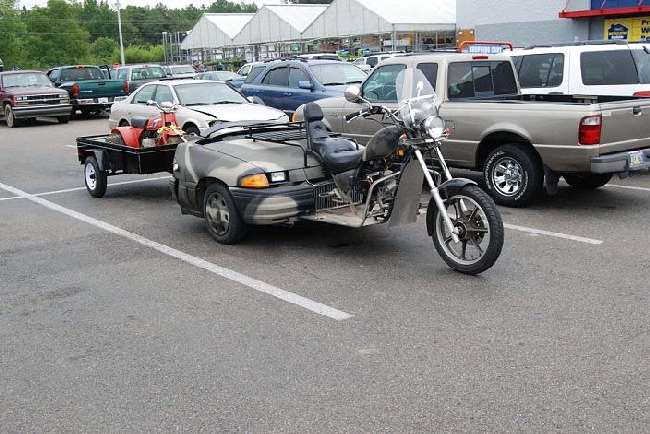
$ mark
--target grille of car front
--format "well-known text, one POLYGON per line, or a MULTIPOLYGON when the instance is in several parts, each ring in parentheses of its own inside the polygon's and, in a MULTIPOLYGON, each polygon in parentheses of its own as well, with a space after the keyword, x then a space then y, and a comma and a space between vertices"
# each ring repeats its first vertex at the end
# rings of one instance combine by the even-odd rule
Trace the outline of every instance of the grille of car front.
POLYGON ((54 94, 46 94, 44 95, 34 95, 20 96, 16 98, 17 105, 22 106, 45 105, 54 105, 63 103, 67 103, 68 98, 64 95, 54 94))

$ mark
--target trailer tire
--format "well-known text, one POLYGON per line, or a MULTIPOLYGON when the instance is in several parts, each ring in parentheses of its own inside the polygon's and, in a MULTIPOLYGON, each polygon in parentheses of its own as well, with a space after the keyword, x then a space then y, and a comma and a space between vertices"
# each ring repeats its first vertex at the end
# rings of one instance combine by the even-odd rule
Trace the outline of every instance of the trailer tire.
POLYGON ((205 192, 203 206, 206 225, 209 233, 219 244, 231 245, 238 244, 246 235, 248 231, 248 227, 242 218, 228 189, 224 184, 216 183, 208 186, 205 192))
POLYGON ((89 156, 85 159, 84 168, 84 182, 87 190, 92 197, 99 198, 103 197, 105 195, 107 188, 107 172, 100 169, 96 159, 94 156, 89 156))
POLYGON ((542 191, 544 178, 544 170, 538 156, 526 146, 518 144, 506 144, 498 147, 489 154, 483 169, 483 177, 489 193, 498 204, 510 207, 525 207, 531 204, 542 191))

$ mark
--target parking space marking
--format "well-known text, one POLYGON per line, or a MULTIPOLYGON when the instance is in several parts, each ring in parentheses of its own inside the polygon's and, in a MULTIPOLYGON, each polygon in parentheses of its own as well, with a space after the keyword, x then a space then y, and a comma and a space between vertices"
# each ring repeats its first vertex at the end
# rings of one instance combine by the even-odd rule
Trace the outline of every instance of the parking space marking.
POLYGON ((650 192, 650 188, 645 187, 631 186, 619 185, 613 184, 609 184, 605 186, 607 188, 611 187, 616 188, 633 190, 650 192))
MULTIPOLYGON (((159 177, 142 179, 112 183, 108 185, 109 187, 116 186, 134 184, 147 182, 168 179, 171 177, 169 176, 165 176, 163 177, 159 177)), ((39 197, 77 191, 85 190, 87 188, 84 186, 82 187, 78 187, 66 189, 52 191, 34 194, 33 196, 39 197)), ((0 201, 7 200, 22 199, 26 198, 19 196, 12 196, 14 197, 0 198, 0 201)))
POLYGON ((601 240, 592 239, 568 234, 553 232, 526 227, 512 224, 504 223, 504 227, 508 229, 526 233, 535 236, 541 235, 564 239, 580 242, 593 245, 602 245, 604 242, 601 240))
POLYGON ((0 183, 0 188, 13 194, 18 197, 25 199, 62 214, 148 247, 168 256, 178 259, 184 262, 255 290, 272 296, 283 301, 296 305, 323 316, 339 321, 350 319, 352 315, 337 309, 279 288, 230 269, 222 267, 202 259, 149 239, 137 234, 123 229, 52 202, 14 187, 0 183))

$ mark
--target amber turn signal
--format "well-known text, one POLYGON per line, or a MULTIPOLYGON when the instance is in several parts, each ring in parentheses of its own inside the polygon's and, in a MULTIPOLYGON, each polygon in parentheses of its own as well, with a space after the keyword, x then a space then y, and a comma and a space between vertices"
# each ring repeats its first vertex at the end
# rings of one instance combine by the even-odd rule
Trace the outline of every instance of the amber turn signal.
POLYGON ((265 188, 269 187, 269 183, 266 174, 256 174, 254 175, 250 175, 242 177, 239 183, 241 187, 250 188, 265 188))

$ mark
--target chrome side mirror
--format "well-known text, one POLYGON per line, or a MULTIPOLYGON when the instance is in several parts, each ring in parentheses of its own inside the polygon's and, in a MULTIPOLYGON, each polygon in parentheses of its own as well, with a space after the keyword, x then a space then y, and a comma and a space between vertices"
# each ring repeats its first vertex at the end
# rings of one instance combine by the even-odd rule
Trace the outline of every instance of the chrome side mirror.
POLYGON ((359 87, 355 86, 349 86, 345 91, 344 95, 346 100, 349 102, 354 103, 359 103, 363 102, 363 100, 361 96, 361 90, 359 87))
POLYGON ((160 104, 160 107, 167 110, 172 109, 174 105, 172 102, 168 101, 165 101, 160 104))

